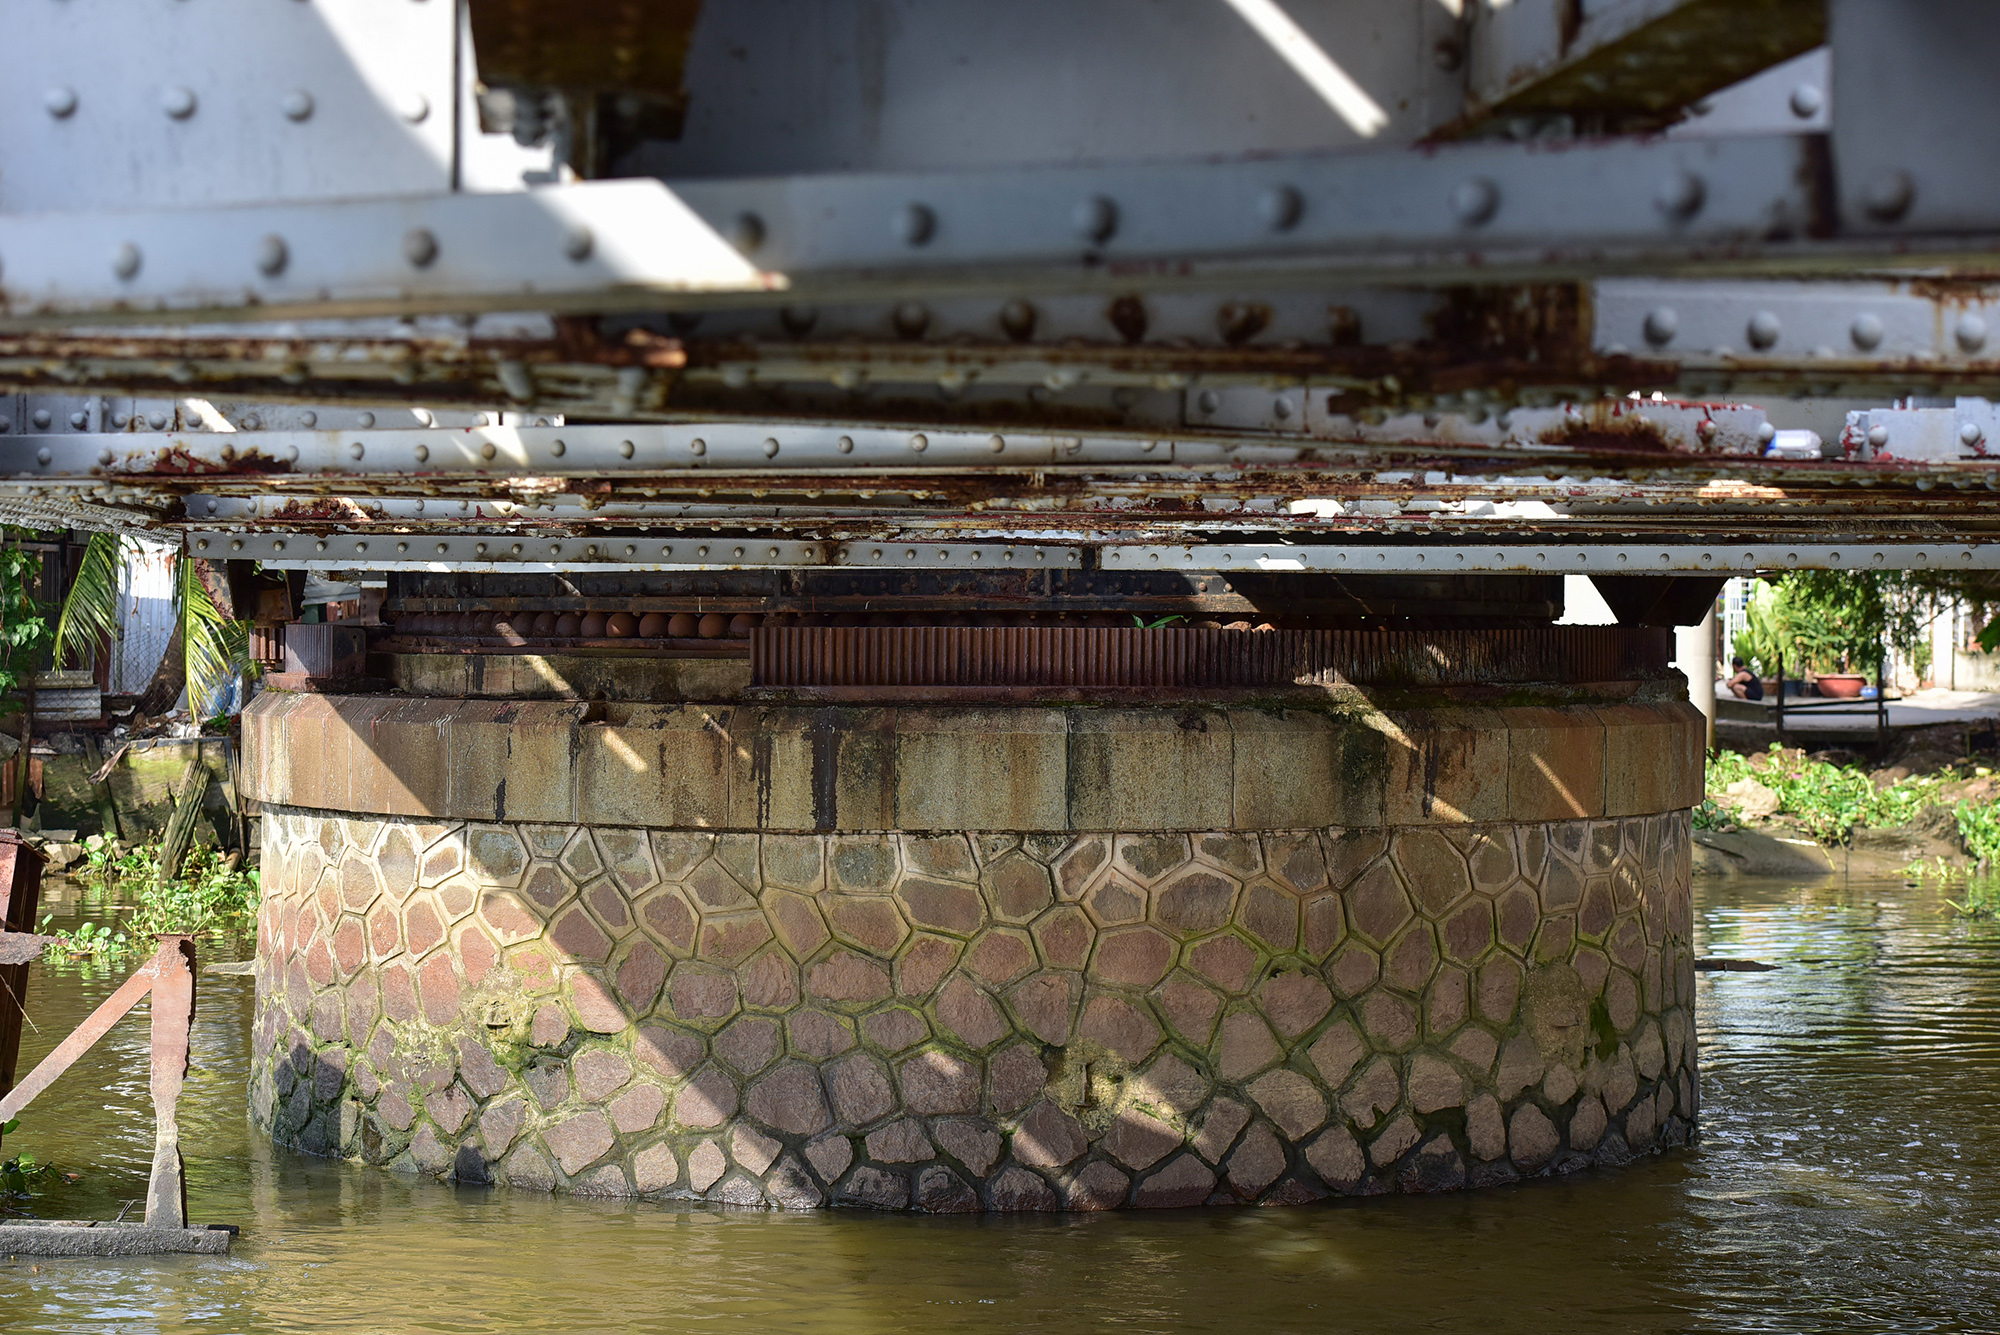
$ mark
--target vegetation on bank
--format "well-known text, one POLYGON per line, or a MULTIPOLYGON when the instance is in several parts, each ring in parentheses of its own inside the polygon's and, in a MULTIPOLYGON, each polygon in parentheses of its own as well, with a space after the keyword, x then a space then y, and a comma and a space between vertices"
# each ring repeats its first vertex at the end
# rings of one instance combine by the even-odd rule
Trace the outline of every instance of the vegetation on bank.
MULTIPOLYGON (((87 921, 74 928, 55 931, 50 955, 65 958, 111 958, 135 952, 150 953, 155 935, 184 932, 199 937, 237 937, 251 930, 260 898, 258 872, 239 868, 237 856, 197 847, 187 852, 177 876, 163 877, 159 872, 159 849, 156 844, 124 849, 115 841, 96 835, 86 841, 86 878, 129 892, 132 902, 111 908, 122 920, 87 921)), ((41 930, 48 932, 52 918, 44 916, 41 930)))
POLYGON ((1746 755, 1722 750, 1709 756, 1704 800, 1693 815, 1696 829, 1727 830, 1754 823, 1792 828, 1826 846, 1851 844, 1857 829, 1913 829, 1955 837, 1971 865, 1916 863, 1908 869, 1913 876, 1969 881, 1963 902, 1947 900, 1961 915, 1982 916, 2000 910, 2000 887, 1991 878, 2000 871, 2000 778, 1991 767, 1966 761, 1931 772, 1888 779, 1855 766, 1821 761, 1774 743, 1768 751, 1746 755))

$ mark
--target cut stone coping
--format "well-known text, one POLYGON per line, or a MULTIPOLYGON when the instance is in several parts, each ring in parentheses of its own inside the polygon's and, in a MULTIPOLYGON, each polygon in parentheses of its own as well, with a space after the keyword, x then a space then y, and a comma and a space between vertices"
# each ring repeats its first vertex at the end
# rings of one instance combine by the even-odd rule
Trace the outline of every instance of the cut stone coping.
POLYGON ((1268 830, 1614 818, 1688 808, 1702 799, 1704 720, 1685 700, 1554 706, 1510 705, 1411 709, 1130 706, 811 707, 713 704, 655 705, 362 696, 264 694, 243 712, 243 794, 263 805, 414 818, 777 832, 1006 830, 1015 832, 1268 830))
POLYGON ((66 1257, 118 1257, 176 1253, 215 1255, 228 1254, 234 1230, 222 1225, 182 1229, 158 1228, 136 1223, 67 1220, 16 1220, 0 1225, 0 1254, 66 1257))

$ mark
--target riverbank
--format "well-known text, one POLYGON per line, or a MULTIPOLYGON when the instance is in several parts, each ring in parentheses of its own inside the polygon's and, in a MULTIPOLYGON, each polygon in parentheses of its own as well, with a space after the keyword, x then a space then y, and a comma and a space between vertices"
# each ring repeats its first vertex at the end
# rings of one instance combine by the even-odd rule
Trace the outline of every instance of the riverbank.
POLYGON ((1913 874, 1954 878, 2000 867, 2000 772, 1982 758, 1966 758, 1950 738, 1920 738, 1872 766, 1852 752, 1807 752, 1775 746, 1747 754, 1723 750, 1709 759, 1704 801, 1694 815, 1694 868, 1696 876, 1889 877, 1913 874))

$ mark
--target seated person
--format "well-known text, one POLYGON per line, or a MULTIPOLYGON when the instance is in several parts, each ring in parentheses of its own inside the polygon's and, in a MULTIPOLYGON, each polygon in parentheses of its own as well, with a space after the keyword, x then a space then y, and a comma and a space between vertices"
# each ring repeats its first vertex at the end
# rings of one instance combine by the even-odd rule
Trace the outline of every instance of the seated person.
POLYGON ((1737 698, 1755 701, 1765 698, 1761 681, 1753 672, 1749 671, 1743 659, 1738 657, 1732 659, 1733 674, 1728 680, 1727 685, 1731 694, 1737 698))

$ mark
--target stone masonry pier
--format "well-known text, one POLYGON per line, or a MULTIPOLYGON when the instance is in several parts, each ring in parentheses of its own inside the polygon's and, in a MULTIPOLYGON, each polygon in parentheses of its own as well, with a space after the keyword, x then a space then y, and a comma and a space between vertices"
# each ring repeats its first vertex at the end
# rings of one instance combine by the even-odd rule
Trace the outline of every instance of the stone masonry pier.
POLYGON ((267 693, 245 713, 246 788, 265 816, 252 1115, 282 1144, 462 1181, 800 1208, 833 1203, 935 1211, 1093 1209, 1451 1189, 1623 1159, 1688 1137, 1697 1110, 1687 813, 1700 793, 1702 720, 1685 702, 1624 689, 1604 701, 1383 710, 1353 698, 1316 707, 634 705, 267 693))

